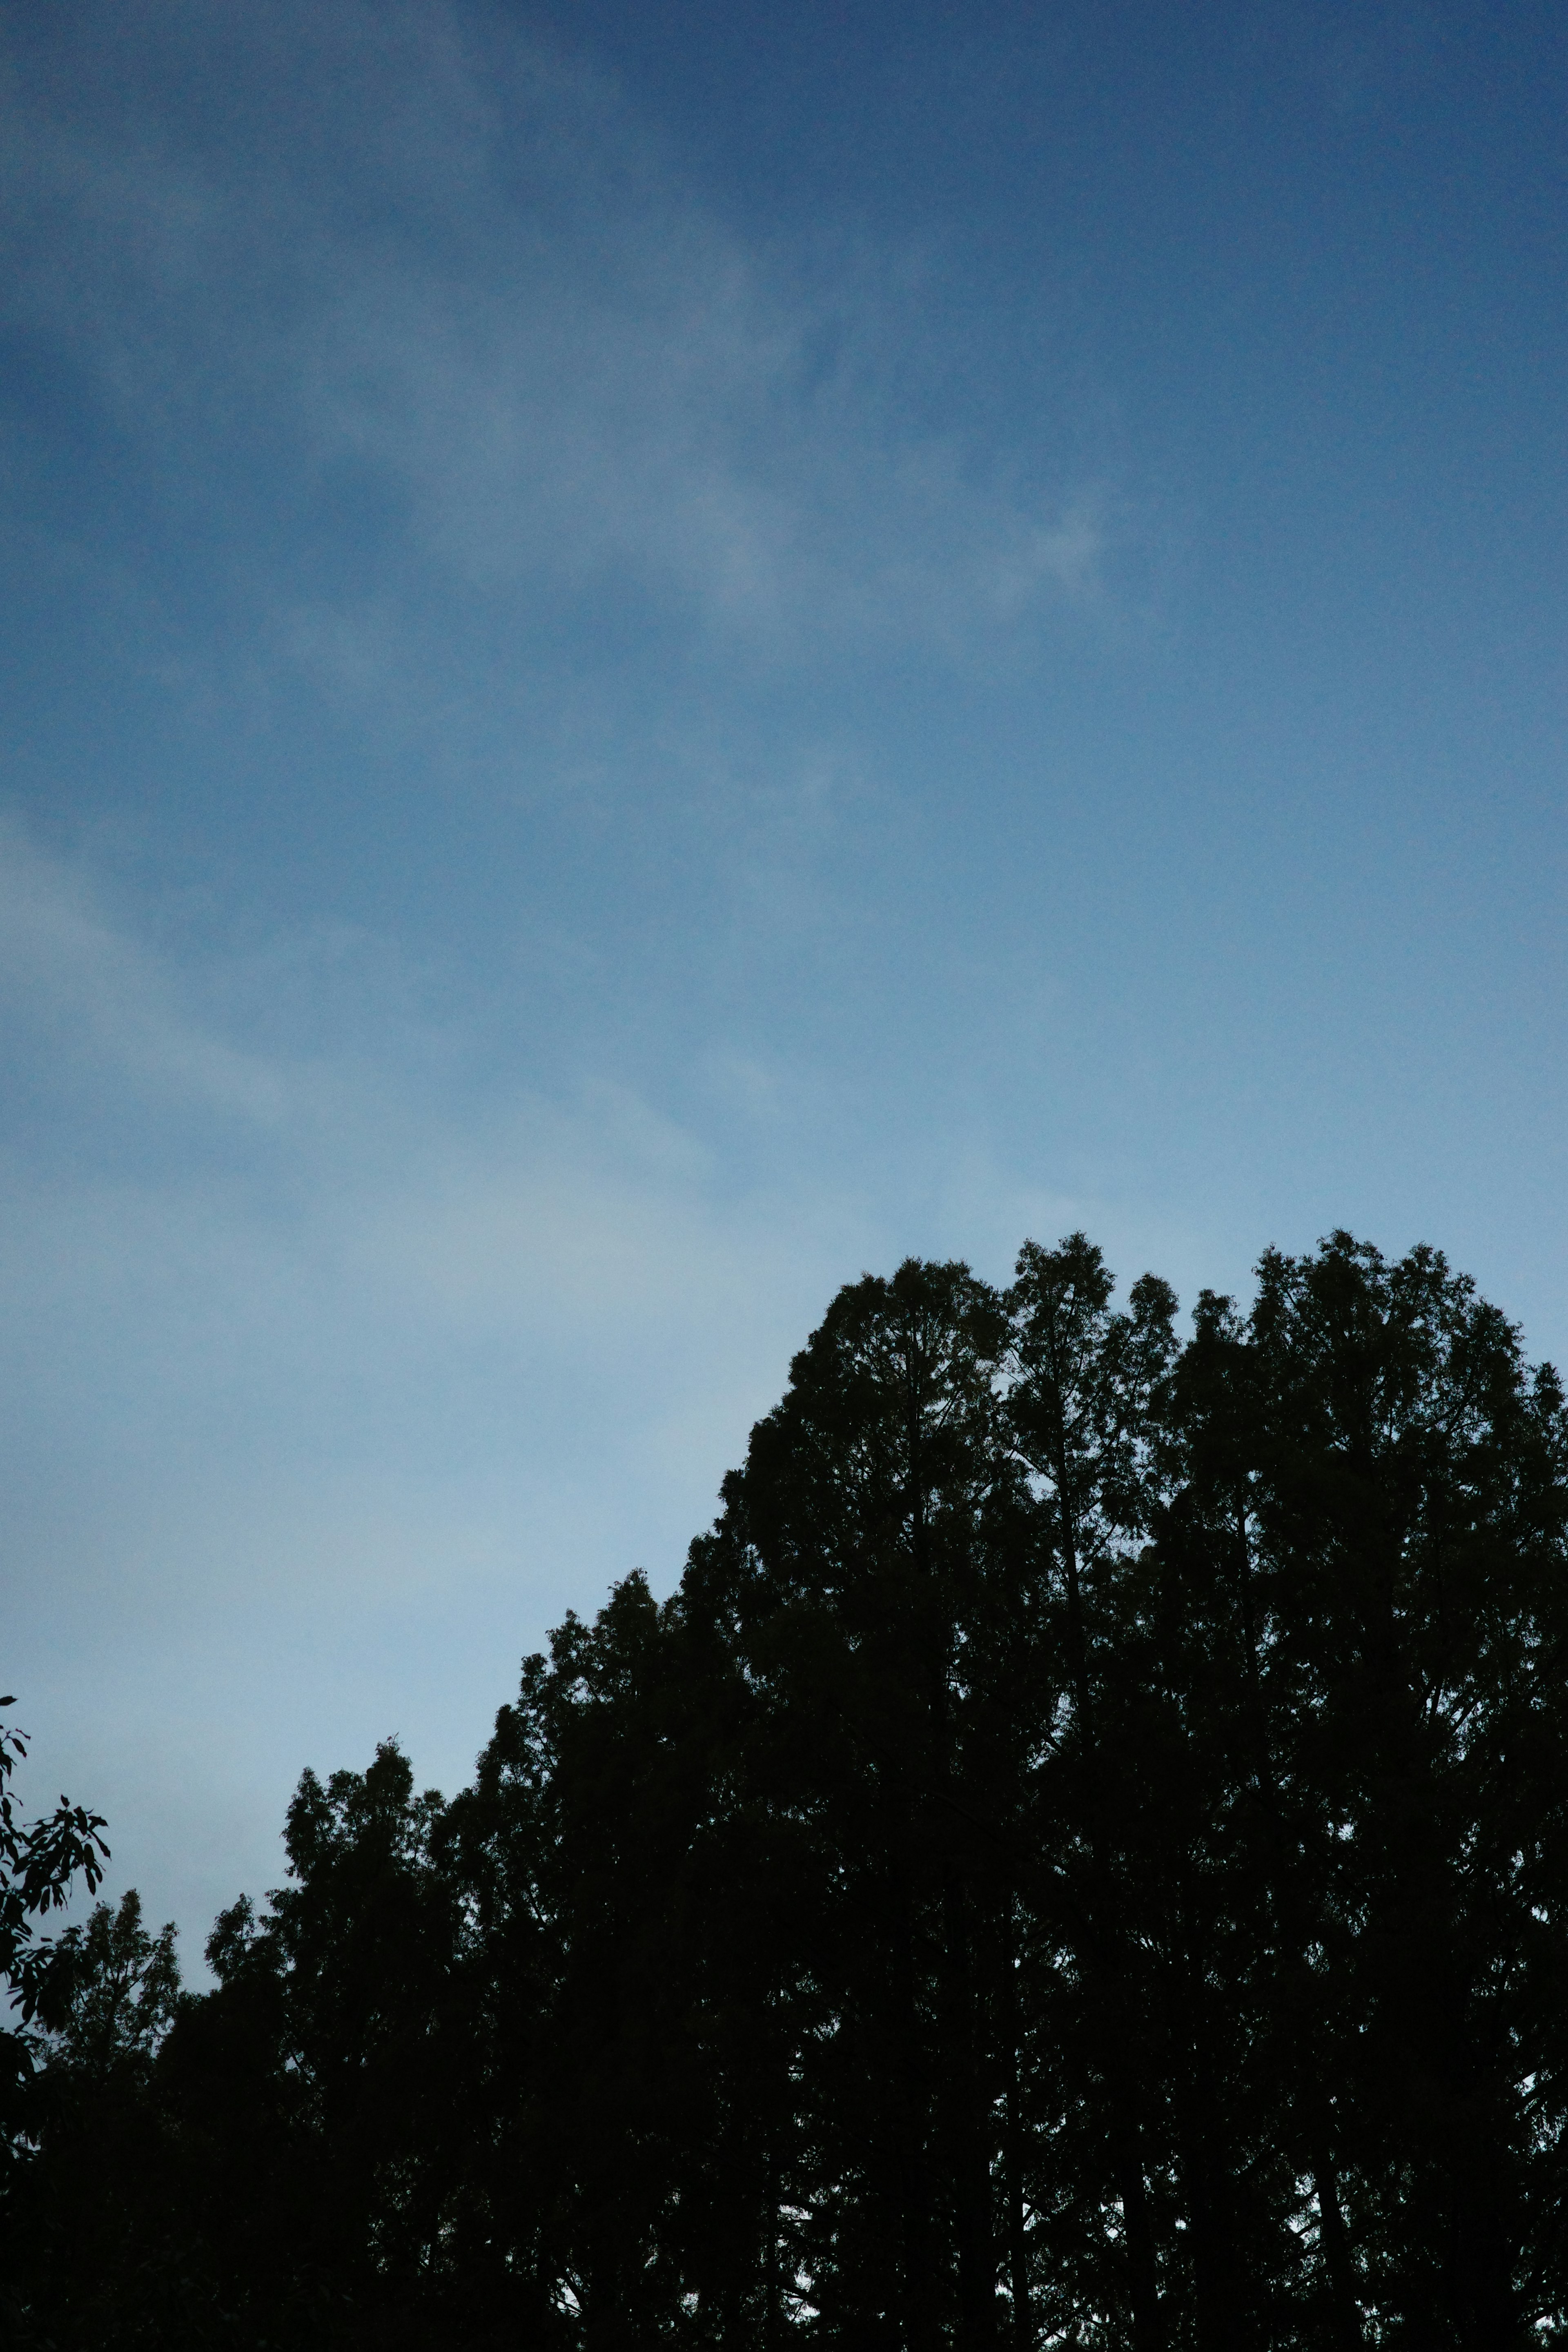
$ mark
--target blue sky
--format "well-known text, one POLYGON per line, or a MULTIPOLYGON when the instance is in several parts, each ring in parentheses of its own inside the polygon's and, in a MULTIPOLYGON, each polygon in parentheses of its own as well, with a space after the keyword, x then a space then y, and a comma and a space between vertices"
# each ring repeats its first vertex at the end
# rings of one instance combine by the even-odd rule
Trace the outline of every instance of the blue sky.
POLYGON ((1005 1275, 1019 1240, 1086 1225, 1121 1269, 1244 1290, 1257 1253, 1347 1223, 1391 1249, 1434 1240, 1521 1321, 1536 1353, 1568 1354, 1563 1193, 1564 17, 1543 5, 727 5, 91 0, 5 8, 0 914, 5 1677, 34 1734, 39 1801, 63 1784, 110 1814, 116 1874, 198 1945, 216 1905, 276 1881, 282 1806, 300 1766, 356 1763, 396 1730, 427 1780, 460 1781, 526 1647, 634 1564, 663 1588, 836 1284, 915 1250, 1005 1275))

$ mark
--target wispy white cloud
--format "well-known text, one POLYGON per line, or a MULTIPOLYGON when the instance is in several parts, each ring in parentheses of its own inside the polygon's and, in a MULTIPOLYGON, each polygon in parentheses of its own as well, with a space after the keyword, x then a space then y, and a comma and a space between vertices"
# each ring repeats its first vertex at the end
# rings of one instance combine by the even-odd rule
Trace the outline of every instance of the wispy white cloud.
MULTIPOLYGON (((225 969, 183 970, 114 911, 82 865, 43 851, 13 825, 0 835, 0 996, 15 1055, 30 1052, 47 1084, 102 1104, 106 1087, 127 1102, 121 1124, 154 1130, 171 1117, 205 1119, 216 1135, 237 1126, 249 1151, 260 1141, 303 1258, 331 1265, 338 1297, 357 1289, 378 1317, 489 1332, 508 1324, 523 1342, 534 1318, 547 1317, 556 1346, 573 1327, 636 1324, 670 1312, 702 1319, 721 1290, 736 1295, 742 1260, 756 1278, 758 1233, 746 1231, 753 1213, 727 1202, 711 1148, 631 1088, 586 1075, 570 1094, 550 1097, 518 1084, 458 1102, 428 1085, 419 1034, 394 1004, 369 1017, 354 1041, 301 1051, 247 1041, 222 1008, 258 993, 237 950, 225 969)), ((197 1135, 185 1167, 159 1176, 182 1220, 209 1171, 197 1135)), ((278 969, 282 952, 271 944, 250 959, 264 977, 278 969)), ((105 1180, 87 1164, 78 1172, 102 1204, 105 1180)), ((145 1216, 148 1196, 140 1180, 129 1189, 145 1216)), ((762 1255, 778 1274, 780 1252, 764 1247, 762 1255)))
MULTIPOLYGON (((20 274, 18 301, 75 348, 132 436, 161 440, 195 496, 225 497, 224 476, 270 457, 325 494, 351 463, 399 510, 401 561, 480 596, 616 584, 702 630, 774 654, 850 635, 940 644, 954 654, 1099 590, 1107 529, 1094 485, 1064 478, 1041 449, 991 451, 915 414, 900 395, 924 323, 907 257, 861 247, 811 264, 758 246, 685 185, 612 88, 520 31, 480 37, 463 11, 331 1, 237 24, 228 9, 198 5, 178 18, 184 56, 211 52, 200 113, 184 114, 132 52, 149 26, 101 10, 105 72, 121 63, 124 87, 29 102, 16 96, 7 200, 39 261, 20 274), (321 79, 337 87, 339 116, 323 114, 321 79)), ((353 696, 384 690, 405 660, 415 597, 389 585, 322 598, 287 587, 288 559, 280 562, 279 644, 353 696)), ((177 19, 156 9, 149 25, 167 43, 177 19)))
POLYGON ((145 946, 110 920, 79 868, 36 849, 15 825, 0 826, 0 997, 14 1034, 24 1024, 37 1032, 52 1055, 89 1067, 94 1076, 115 1075, 151 1093, 273 1127, 285 1116, 289 1088, 280 1070, 210 1032, 182 1005, 167 974, 145 946))

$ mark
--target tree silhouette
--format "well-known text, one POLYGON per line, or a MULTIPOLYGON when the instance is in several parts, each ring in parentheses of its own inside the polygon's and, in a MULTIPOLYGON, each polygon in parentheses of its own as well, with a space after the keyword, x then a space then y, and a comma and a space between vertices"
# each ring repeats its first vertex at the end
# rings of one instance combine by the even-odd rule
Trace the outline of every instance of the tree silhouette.
MULTIPOLYGON (((1302 1257, 1266 1256, 1249 1307, 1204 1293, 1184 1339, 1170 1288, 1147 1276, 1125 1297, 1084 1235, 1024 1250, 1005 1292, 955 1265, 908 1264, 838 1293, 665 1601, 633 1574, 590 1622, 570 1615, 523 1674, 462 1792, 423 1795, 394 1744, 361 1773, 304 1774, 286 1821, 287 1884, 221 1915, 208 1947, 214 1990, 179 1994, 170 1935, 149 1936, 133 1896, 67 1934, 34 1978, 38 2084, 18 2162, 19 2313, 38 2345, 413 2347, 858 2352, 1121 2352, 1523 2347, 1568 2335, 1563 2164, 1568 2148, 1568 1419, 1555 1374, 1527 1364, 1518 1333, 1430 1249, 1392 1262, 1342 1233, 1302 1257)), ((88 1817, 56 1815, 55 1846, 7 1848, 79 1862, 88 1817)))

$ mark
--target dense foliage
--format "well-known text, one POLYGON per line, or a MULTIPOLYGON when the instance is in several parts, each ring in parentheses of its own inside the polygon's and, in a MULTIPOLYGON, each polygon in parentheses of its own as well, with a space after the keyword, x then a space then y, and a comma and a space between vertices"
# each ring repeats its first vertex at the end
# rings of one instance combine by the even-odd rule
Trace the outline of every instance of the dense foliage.
POLYGON ((1082 1237, 1025 1252, 1005 1295, 955 1265, 911 1264, 839 1294, 665 1603, 631 1576, 591 1625, 570 1616, 523 1676, 460 1796, 420 1795, 395 1746, 363 1771, 303 1777, 287 1818, 288 1884, 221 1916, 208 1948, 216 1990, 180 1995, 168 1937, 147 1933, 133 1895, 65 1938, 8 2218, 28 2341, 58 2347, 783 2347, 910 2352, 964 2347, 1507 2347, 1567 2339, 1568 1422, 1556 1377, 1526 1365, 1516 1331, 1427 1249, 1393 1264, 1341 1234, 1306 1258, 1266 1257, 1250 1312, 1205 1293, 1183 1340, 1171 1290, 1145 1276, 1118 1312, 1101 1257, 1082 1237))

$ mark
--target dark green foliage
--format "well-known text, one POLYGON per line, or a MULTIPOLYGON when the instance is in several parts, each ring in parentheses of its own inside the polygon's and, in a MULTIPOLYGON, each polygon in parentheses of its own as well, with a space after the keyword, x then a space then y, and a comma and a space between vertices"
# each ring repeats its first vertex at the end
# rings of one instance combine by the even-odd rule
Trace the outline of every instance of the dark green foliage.
MULTIPOLYGON (((0 1723, 0 1973, 13 2006, 20 2009, 24 2024, 31 2022, 45 1998, 55 1955, 50 1944, 37 1940, 33 1921, 65 1906, 79 1872, 90 1894, 96 1891, 109 1850, 102 1838, 103 1819, 61 1797, 54 1812, 26 1828, 17 1815, 11 1783, 16 1766, 27 1753, 27 1734, 0 1723)), ((0 1696, 0 1707, 10 1708, 15 1699, 0 1696)))
MULTIPOLYGON (((36 1921, 66 1906, 79 1874, 91 1895, 97 1891, 109 1850, 101 1835, 105 1821, 61 1796, 53 1813, 25 1826, 11 1783, 27 1752, 28 1736, 11 1724, 0 1723, 0 1979, 11 2014, 19 2013, 19 2026, 0 2014, 0 2247, 23 2243, 33 2214, 32 2158, 42 2111, 36 2065, 39 2037, 29 2026, 61 2016, 68 1995, 68 1957, 58 1943, 37 1934, 36 1921)), ((0 2343, 9 2341, 21 2318, 15 2262, 0 2267, 0 2343)), ((15 1699, 0 1696, 0 1708, 11 1708, 15 1699)))
POLYGON ((208 1948, 216 1990, 178 1996, 169 1938, 146 1934, 133 1896, 59 1941, 27 2175, 21 2303, 39 2345, 377 2347, 1030 2352, 1045 2348, 1499 2351, 1567 2336, 1568 1425, 1555 1376, 1525 1365, 1516 1332, 1429 1250, 1392 1264, 1342 1234, 1306 1258, 1267 1257, 1250 1313, 1205 1293, 1184 1343, 1168 1287, 1145 1276, 1118 1311, 1100 1254, 1081 1237, 1026 1250, 1005 1296, 955 1265, 913 1265, 844 1290, 800 1357, 668 1602, 631 1576, 591 1625, 570 1616, 523 1679, 459 1797, 421 1796, 395 1746, 362 1774, 305 1775, 289 1814, 285 1888, 221 1916, 208 1948))

